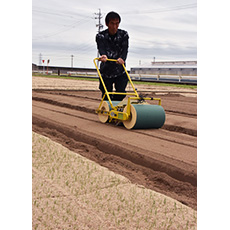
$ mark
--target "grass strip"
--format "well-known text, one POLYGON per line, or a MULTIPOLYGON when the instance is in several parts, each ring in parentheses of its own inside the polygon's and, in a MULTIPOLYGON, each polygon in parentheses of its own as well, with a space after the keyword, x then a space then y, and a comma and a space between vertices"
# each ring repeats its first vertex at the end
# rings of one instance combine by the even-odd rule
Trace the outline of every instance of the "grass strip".
MULTIPOLYGON (((134 80, 134 84, 141 85, 150 85, 154 86, 171 87, 183 88, 192 89, 197 89, 197 85, 193 85, 177 84, 163 83, 153 82, 135 81, 134 80)), ((66 75, 59 75, 61 76, 55 75, 48 75, 36 74, 31 75, 34 77, 39 76, 39 77, 52 78, 68 79, 77 80, 97 81, 98 81, 98 78, 80 77, 74 77, 66 75)))

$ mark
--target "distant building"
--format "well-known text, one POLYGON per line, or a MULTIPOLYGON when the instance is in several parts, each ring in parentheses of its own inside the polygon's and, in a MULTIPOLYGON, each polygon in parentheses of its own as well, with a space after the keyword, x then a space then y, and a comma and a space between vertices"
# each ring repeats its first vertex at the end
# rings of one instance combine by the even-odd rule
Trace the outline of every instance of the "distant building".
MULTIPOLYGON (((67 74, 69 72, 85 72, 96 73, 96 69, 94 68, 85 68, 69 67, 52 66, 48 66, 48 70, 54 74, 58 74, 58 72, 62 74, 67 74)), ((32 70, 35 71, 40 71, 40 72, 44 70, 46 73, 47 69, 47 66, 37 65, 32 63, 32 70)))
POLYGON ((133 74, 144 74, 163 75, 173 75, 192 76, 197 76, 197 61, 167 61, 163 62, 153 62, 152 61, 151 66, 140 66, 131 68, 130 73, 133 74))
POLYGON ((38 69, 36 64, 32 63, 32 70, 37 70, 38 69))

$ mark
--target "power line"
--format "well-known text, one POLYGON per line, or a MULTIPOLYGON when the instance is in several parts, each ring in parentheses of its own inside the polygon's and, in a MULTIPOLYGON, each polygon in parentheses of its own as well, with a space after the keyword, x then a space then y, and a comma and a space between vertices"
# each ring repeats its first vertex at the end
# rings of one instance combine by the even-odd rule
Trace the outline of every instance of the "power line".
POLYGON ((181 5, 173 7, 162 8, 156 9, 147 10, 139 11, 131 11, 123 12, 122 15, 127 14, 147 14, 160 13, 172 11, 185 10, 185 9, 196 8, 197 6, 197 4, 195 3, 193 4, 181 5))
POLYGON ((50 9, 43 8, 39 7, 33 7, 32 11, 36 13, 40 13, 45 14, 57 16, 69 18, 76 18, 76 16, 79 16, 83 18, 90 18, 92 17, 81 14, 77 12, 72 13, 70 12, 65 13, 61 12, 57 12, 56 10, 56 12, 52 10, 52 12, 50 12, 50 9), (40 9, 44 9, 45 10, 40 10, 40 9), (36 9, 37 8, 39 9, 36 9))
POLYGON ((61 28, 58 30, 54 32, 50 33, 40 36, 34 38, 31 40, 38 40, 43 39, 54 36, 61 33, 74 29, 77 25, 81 24, 82 25, 84 23, 89 22, 87 21, 92 20, 92 18, 88 18, 86 19, 82 19, 67 26, 67 27, 71 27, 69 28, 61 28))

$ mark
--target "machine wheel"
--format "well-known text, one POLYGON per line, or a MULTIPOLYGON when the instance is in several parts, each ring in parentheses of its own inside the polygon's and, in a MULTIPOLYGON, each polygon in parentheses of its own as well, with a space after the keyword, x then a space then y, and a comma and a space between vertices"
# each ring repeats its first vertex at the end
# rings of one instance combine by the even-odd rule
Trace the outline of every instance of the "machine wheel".
MULTIPOLYGON (((101 113, 98 113, 98 117, 99 119, 102 123, 106 123, 108 121, 109 117, 108 115, 105 115, 101 113)), ((105 101, 103 101, 101 107, 98 109, 109 112, 110 111, 109 104, 105 101)))

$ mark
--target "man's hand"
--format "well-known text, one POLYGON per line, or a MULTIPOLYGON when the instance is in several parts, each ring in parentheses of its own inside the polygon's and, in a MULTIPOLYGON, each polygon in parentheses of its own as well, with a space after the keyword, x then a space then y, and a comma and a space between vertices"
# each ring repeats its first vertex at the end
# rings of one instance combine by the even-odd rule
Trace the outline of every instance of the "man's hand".
POLYGON ((106 62, 107 60, 107 56, 105 55, 101 55, 103 56, 99 57, 99 61, 106 62))
POLYGON ((123 59, 122 58, 118 58, 116 63, 123 65, 125 63, 123 59))

